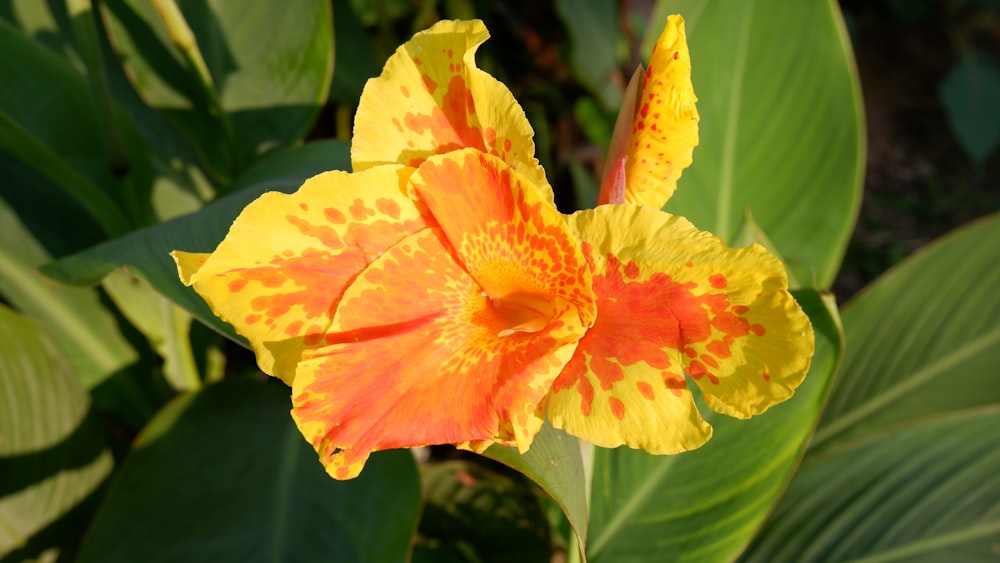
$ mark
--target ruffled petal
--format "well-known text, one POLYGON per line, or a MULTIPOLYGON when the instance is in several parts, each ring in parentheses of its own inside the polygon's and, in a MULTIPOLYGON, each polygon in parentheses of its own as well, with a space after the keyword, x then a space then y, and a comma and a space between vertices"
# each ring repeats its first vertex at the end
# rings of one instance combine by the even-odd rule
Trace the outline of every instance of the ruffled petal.
POLYGON ((480 20, 468 21, 443 21, 416 35, 389 58, 380 76, 369 81, 364 89, 356 115, 352 148, 352 162, 355 171, 386 163, 397 163, 415 167, 429 156, 467 147, 498 156, 539 187, 546 190, 548 199, 553 199, 543 171, 534 157, 533 131, 523 111, 505 85, 475 66, 475 49, 490 36, 480 20))
MULTIPOLYGON (((571 355, 583 330, 574 311, 566 309, 535 330, 507 332, 513 320, 454 259, 453 251, 436 233, 428 230, 412 235, 392 248, 361 274, 344 295, 330 332, 324 337, 328 345, 306 353, 293 381, 293 416, 307 440, 313 444, 331 476, 343 480, 357 475, 371 451, 431 444, 500 441, 526 450, 542 423, 537 410, 550 385, 571 355)), ((509 266, 529 279, 534 274, 526 264, 513 263, 509 266)))
POLYGON ((694 147, 698 144, 698 126, 699 116, 695 106, 696 98, 691 81, 691 63, 685 36, 683 19, 676 15, 670 17, 654 48, 639 99, 626 161, 626 202, 643 204, 660 209, 672 195, 683 170, 691 164, 694 147))
POLYGON ((570 433, 603 446, 629 445, 655 453, 673 453, 697 447, 710 437, 710 430, 693 408, 683 374, 695 379, 711 409, 744 419, 788 398, 806 375, 813 349, 813 334, 809 321, 787 290, 787 279, 781 262, 759 246, 729 250, 717 237, 698 230, 686 220, 647 207, 625 204, 602 206, 570 217, 594 270, 594 290, 598 299, 598 320, 582 340, 571 362, 554 384, 548 403, 550 421, 570 433))
POLYGON ((388 165, 354 175, 337 171, 320 174, 306 181, 295 194, 267 193, 248 205, 235 220, 226 237, 211 255, 173 252, 183 282, 194 287, 218 316, 249 340, 262 370, 290 384, 303 350, 319 344, 347 285, 373 260, 404 237, 427 227, 424 214, 406 194, 406 183, 412 169, 388 165))

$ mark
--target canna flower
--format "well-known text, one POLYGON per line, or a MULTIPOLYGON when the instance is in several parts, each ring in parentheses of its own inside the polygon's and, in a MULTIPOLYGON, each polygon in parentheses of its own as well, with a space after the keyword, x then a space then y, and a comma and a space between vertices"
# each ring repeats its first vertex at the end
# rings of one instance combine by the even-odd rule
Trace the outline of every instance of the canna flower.
POLYGON ((687 378, 700 387, 709 408, 737 417, 749 417, 790 396, 807 371, 813 344, 810 323, 789 294, 782 263, 758 246, 729 250, 718 238, 650 205, 669 196, 698 139, 682 21, 671 18, 654 57, 641 94, 652 109, 635 111, 635 131, 687 131, 660 138, 632 134, 606 205, 567 216, 557 211, 544 173, 534 156, 533 131, 507 87, 475 66, 474 52, 489 35, 481 22, 440 22, 401 46, 363 92, 355 122, 351 173, 333 171, 309 179, 295 194, 268 193, 246 207, 213 253, 172 252, 182 281, 196 290, 219 316, 249 340, 261 369, 292 386, 292 417, 333 478, 356 477, 371 452, 385 449, 450 443, 480 451, 494 442, 527 450, 543 421, 602 446, 628 445, 655 453, 673 453, 700 447, 712 432, 695 407, 687 378), (658 186, 658 173, 672 185, 658 186))

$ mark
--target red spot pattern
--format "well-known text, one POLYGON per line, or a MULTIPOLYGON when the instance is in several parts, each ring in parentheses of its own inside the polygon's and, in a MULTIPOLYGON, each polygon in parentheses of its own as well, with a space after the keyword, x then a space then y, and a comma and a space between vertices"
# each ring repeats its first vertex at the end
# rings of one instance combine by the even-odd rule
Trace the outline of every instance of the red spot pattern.
MULTIPOLYGON (((401 210, 397 202, 383 198, 375 202, 374 210, 358 198, 348 209, 353 218, 362 217, 367 222, 353 222, 344 229, 348 219, 339 209, 325 208, 322 215, 328 224, 313 224, 303 216, 287 215, 285 219, 296 231, 316 241, 315 246, 301 249, 284 249, 269 260, 230 272, 227 288, 231 294, 245 294, 254 313, 243 319, 248 325, 262 321, 269 327, 288 313, 295 313, 283 330, 290 336, 299 336, 305 332, 321 333, 324 327, 318 325, 306 327, 302 319, 326 319, 330 317, 345 289, 358 273, 385 249, 408 234, 426 227, 423 220, 399 221, 401 210), (393 220, 373 219, 378 213, 393 220)), ((318 342, 318 336, 312 336, 313 343, 318 342)))
MULTIPOLYGON (((764 335, 764 326, 750 324, 742 315, 750 310, 745 306, 732 306, 727 294, 714 292, 692 281, 682 282, 663 272, 655 272, 643 280, 638 280, 639 267, 631 262, 623 263, 609 253, 603 271, 595 271, 593 285, 598 301, 596 322, 581 340, 575 354, 553 386, 553 393, 574 388, 581 396, 581 413, 590 416, 596 385, 608 393, 628 377, 624 369, 641 361, 659 372, 664 385, 679 395, 686 385, 680 373, 682 369, 695 379, 706 378, 713 384, 719 384, 719 377, 712 372, 720 367, 722 361, 732 356, 731 346, 739 339, 751 335, 764 335)), ((707 286, 717 289, 724 285, 724 276, 711 276, 707 286)), ((583 243, 584 254, 592 267, 596 267, 589 243, 583 243)), ((647 393, 640 386, 640 392, 649 399, 647 393)), ((649 384, 638 380, 636 386, 649 384)))
POLYGON ((438 221, 447 238, 455 247, 466 269, 484 285, 484 289, 494 297, 503 297, 515 287, 525 293, 542 292, 563 299, 581 309, 592 309, 588 267, 582 259, 576 239, 567 229, 560 215, 550 204, 544 203, 533 187, 521 185, 507 168, 482 153, 467 152, 461 162, 450 159, 423 165, 414 184, 418 193, 438 221), (491 273, 498 263, 522 264, 521 275, 529 274, 523 279, 513 279, 499 271, 496 275, 491 273), (487 282, 482 276, 490 276, 493 281, 487 282))
POLYGON ((305 360, 304 367, 318 375, 305 388, 295 390, 293 414, 298 422, 321 421, 324 432, 308 437, 323 457, 348 465, 364 459, 371 450, 491 439, 505 434, 503 420, 523 425, 543 397, 559 366, 551 352, 562 344, 550 334, 560 326, 555 323, 546 330, 501 338, 496 335, 503 325, 478 283, 455 262, 452 253, 431 230, 412 235, 389 250, 361 275, 368 288, 345 298, 338 310, 339 332, 327 334, 327 346, 305 360))

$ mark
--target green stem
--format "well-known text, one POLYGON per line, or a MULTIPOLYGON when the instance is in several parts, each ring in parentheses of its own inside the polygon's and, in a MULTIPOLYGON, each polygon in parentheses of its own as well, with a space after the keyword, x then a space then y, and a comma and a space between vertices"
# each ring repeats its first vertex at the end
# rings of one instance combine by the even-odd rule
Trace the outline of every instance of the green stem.
POLYGON ((196 75, 210 113, 221 124, 230 159, 229 176, 234 175, 241 167, 241 156, 234 128, 222 106, 213 79, 198 45, 197 40, 175 0, 152 0, 155 9, 166 29, 171 40, 196 75))

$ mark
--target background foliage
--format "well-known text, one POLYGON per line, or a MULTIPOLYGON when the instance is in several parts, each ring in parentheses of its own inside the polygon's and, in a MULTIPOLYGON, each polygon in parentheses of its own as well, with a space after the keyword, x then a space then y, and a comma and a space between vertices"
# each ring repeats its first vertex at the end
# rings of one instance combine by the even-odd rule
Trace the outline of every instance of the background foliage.
POLYGON ((685 0, 484 3, 468 0, 305 0, 290 4, 187 0, 13 0, 0 5, 0 239, 0 560, 285 561, 607 561, 994 560, 1000 539, 999 443, 1000 285, 1000 217, 996 183, 1000 137, 1000 8, 991 1, 685 0), (564 211, 591 206, 626 77, 646 57, 669 12, 686 17, 701 118, 701 143, 668 208, 738 245, 758 240, 784 258, 817 335, 817 352, 808 378, 792 399, 747 422, 711 415, 716 437, 699 451, 668 457, 590 447, 547 427, 524 457, 496 446, 479 458, 441 447, 376 454, 358 480, 337 483, 326 476, 290 420, 287 387, 262 375, 238 338, 178 281, 169 250, 212 250, 243 205, 267 190, 293 191, 311 174, 348 167, 352 115, 363 86, 397 45, 440 18, 483 18, 494 37, 479 50, 479 64, 510 86, 535 128, 539 155, 564 211))

